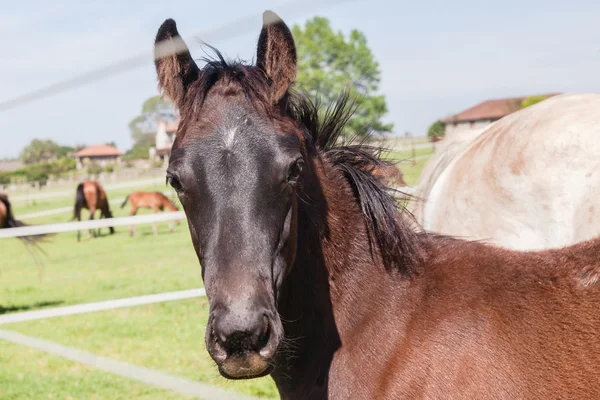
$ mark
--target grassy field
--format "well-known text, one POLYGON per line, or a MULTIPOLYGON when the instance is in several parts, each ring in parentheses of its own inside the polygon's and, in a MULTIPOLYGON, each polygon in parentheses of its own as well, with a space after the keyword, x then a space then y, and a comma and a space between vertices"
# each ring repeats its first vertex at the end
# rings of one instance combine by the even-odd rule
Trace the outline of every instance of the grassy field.
MULTIPOLYGON (((114 235, 108 235, 105 228, 102 237, 89 240, 86 232, 82 232, 82 241, 77 244, 75 232, 56 235, 42 247, 47 253, 41 275, 23 244, 16 239, 3 239, 0 255, 0 314, 110 299, 202 287, 200 266, 192 247, 186 222, 182 221, 175 233, 170 233, 167 223, 159 223, 159 237, 153 236, 150 224, 137 226, 137 237, 130 238, 127 227, 119 227, 114 235)), ((258 396, 276 398, 276 391, 270 378, 232 383, 220 377, 204 347, 204 327, 207 315, 205 300, 166 303, 151 307, 141 307, 105 313, 98 313, 16 325, 4 325, 3 329, 14 329, 31 336, 45 338, 147 367, 160 369, 258 396), (58 333, 56 337, 43 336, 40 332, 50 330, 58 333), (110 337, 112 344, 105 342, 110 337)), ((12 346, 0 341, 0 350, 5 368, 0 367, 0 399, 11 398, 35 399, 40 398, 181 398, 117 378, 81 367, 77 373, 86 376, 78 388, 69 386, 71 363, 24 348, 12 346), (16 379, 28 376, 27 365, 35 366, 39 374, 47 377, 32 386, 31 380, 39 381, 35 377, 16 379), (23 373, 13 367, 16 363, 23 366, 23 373)), ((69 196, 45 200, 29 207, 15 205, 15 214, 69 206, 72 200, 69 196)), ((39 224, 65 222, 71 218, 70 212, 37 218, 27 222, 39 224)), ((124 198, 129 191, 125 189, 108 190, 109 199, 124 198)), ((127 215, 129 208, 112 205, 115 217, 127 215)), ((164 186, 156 185, 139 190, 166 190, 164 186)))
MULTIPOLYGON (((115 235, 107 235, 107 228, 102 237, 89 240, 86 232, 82 232, 82 241, 77 244, 75 232, 56 235, 43 247, 47 254, 42 271, 37 268, 22 243, 16 239, 2 239, 0 257, 0 314, 50 307, 202 287, 200 266, 192 247, 186 222, 182 221, 175 233, 169 232, 167 223, 159 223, 159 237, 152 236, 151 225, 138 225, 136 237, 129 237, 127 227, 118 227, 115 235)), ((199 298, 81 315, 6 325, 1 327, 113 358, 266 398, 277 398, 277 392, 270 378, 233 382, 221 378, 204 347, 204 332, 207 316, 207 299, 199 298)), ((107 374, 40 352, 0 341, 0 399, 118 399, 122 398, 173 399, 182 397, 107 374)), ((387 156, 398 161, 406 182, 413 186, 430 154, 431 149, 417 149, 414 166, 410 152, 391 153, 387 156)), ((24 214, 73 205, 73 196, 38 200, 29 205, 15 201, 15 215, 24 214)), ((73 216, 68 212, 25 221, 34 224, 66 222, 73 216)), ((132 190, 116 189, 107 191, 109 199, 123 198, 132 190)), ((115 217, 125 216, 130 208, 111 205, 115 217)), ((168 190, 163 184, 133 190, 168 190)))
POLYGON ((409 160, 402 161, 398 163, 398 167, 399 167, 403 174, 403 178, 407 184, 407 185, 412 186, 416 185, 419 177, 429 157, 417 158, 414 163, 409 160))
MULTIPOLYGON (((72 304, 197 287, 202 286, 199 265, 191 244, 186 222, 182 221, 174 233, 169 232, 167 223, 158 223, 159 237, 152 235, 151 225, 136 226, 137 236, 130 238, 127 227, 117 227, 115 235, 108 235, 108 229, 103 229, 103 236, 90 240, 86 231, 82 232, 82 241, 77 244, 75 232, 58 234, 41 246, 47 254, 41 272, 36 266, 22 243, 16 239, 3 239, 3 250, 0 256, 0 312, 17 311, 48 306, 72 304)), ((69 212, 32 219, 37 224, 65 222, 72 218, 69 212)), ((109 198, 125 197, 129 191, 120 189, 108 193, 109 198)), ((118 206, 112 206, 115 217, 127 215, 129 207, 122 209, 118 206)), ((71 198, 63 198, 61 204, 54 201, 62 199, 51 199, 54 207, 66 207, 71 202, 71 198)), ((150 213, 147 209, 138 214, 150 213)), ((89 214, 83 210, 84 219, 89 214)), ((29 208, 22 212, 31 212, 29 208)))
POLYGON ((168 391, 158 389, 122 378, 73 362, 23 346, 15 345, 0 341, 0 399, 20 400, 25 399, 53 399, 122 400, 138 399, 147 400, 161 400, 190 399, 189 397, 178 395, 168 391))
POLYGON ((204 345, 204 333, 208 315, 208 302, 205 297, 188 300, 168 302, 96 313, 6 325, 2 328, 21 332, 21 333, 89 351, 96 354, 186 377, 260 397, 277 398, 277 393, 273 382, 269 377, 247 381, 229 381, 220 376, 204 345))

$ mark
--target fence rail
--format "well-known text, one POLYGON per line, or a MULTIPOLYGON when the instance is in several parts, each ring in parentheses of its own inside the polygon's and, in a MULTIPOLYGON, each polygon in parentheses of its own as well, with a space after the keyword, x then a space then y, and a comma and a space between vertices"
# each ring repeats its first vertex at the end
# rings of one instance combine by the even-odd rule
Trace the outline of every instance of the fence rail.
POLYGON ((93 220, 69 222, 67 223, 39 225, 2 229, 0 231, 0 238, 21 237, 45 234, 60 233, 99 228, 104 228, 112 226, 126 226, 151 223, 186 219, 184 211, 178 211, 174 212, 168 212, 155 214, 93 220))

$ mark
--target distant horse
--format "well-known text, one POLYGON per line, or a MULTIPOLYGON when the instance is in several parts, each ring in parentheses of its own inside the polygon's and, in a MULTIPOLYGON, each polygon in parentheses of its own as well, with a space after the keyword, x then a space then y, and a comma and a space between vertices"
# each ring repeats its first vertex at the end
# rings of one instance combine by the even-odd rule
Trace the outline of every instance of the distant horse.
MULTIPOLYGON (((81 212, 82 208, 88 209, 90 213, 89 219, 93 221, 96 210, 100 210, 100 218, 112 218, 113 216, 110 210, 108 199, 104 190, 99 183, 92 181, 84 181, 77 186, 74 210, 74 218, 81 222, 81 212)), ((115 232, 113 226, 109 227, 110 235, 115 232)), ((93 237, 91 228, 89 232, 89 239, 93 237)), ((77 232, 77 240, 80 241, 80 231, 77 232)))
MULTIPOLYGON (((12 211, 12 206, 7 195, 0 193, 0 229, 24 227, 28 225, 15 218, 12 211)), ((36 264, 41 265, 43 264, 39 256, 36 252, 36 250, 45 255, 45 253, 39 245, 40 242, 42 242, 50 236, 49 234, 39 234, 37 235, 30 235, 17 237, 26 245, 36 264)))
MULTIPOLYGON (((559 250, 516 252, 488 245, 413 230, 392 195, 373 172, 372 165, 388 166, 369 147, 358 145, 338 146, 336 142, 351 114, 348 96, 343 94, 330 110, 322 110, 306 97, 293 91, 297 60, 293 37, 287 26, 273 12, 265 12, 255 65, 225 61, 219 53, 200 70, 178 34, 174 20, 165 20, 156 37, 155 62, 160 86, 182 115, 166 176, 183 204, 210 306, 205 339, 207 350, 224 378, 245 379, 271 374, 283 399, 600 399, 600 238, 559 250)), ((544 142, 531 139, 532 146, 544 142)))
POLYGON ((425 230, 471 239, 484 240, 508 248, 522 250, 535 250, 561 247, 592 238, 600 234, 600 112, 600 94, 566 94, 556 96, 505 117, 489 126, 481 133, 460 142, 449 155, 441 153, 439 158, 428 163, 417 186, 416 195, 419 199, 414 206, 414 213, 425 230))
MULTIPOLYGON (((150 208, 154 213, 158 213, 160 211, 164 211, 165 208, 172 212, 178 211, 178 207, 162 193, 157 191, 149 192, 138 191, 132 193, 127 196, 121 206, 122 209, 127 203, 129 201, 131 205, 131 209, 128 215, 132 216, 136 214, 139 208, 150 208)), ((158 234, 156 223, 153 223, 153 232, 156 237, 158 234)), ((135 235, 135 226, 131 224, 130 231, 131 236, 135 235)), ((169 227, 172 233, 175 231, 172 221, 169 221, 169 227)), ((179 225, 181 221, 177 220, 175 222, 179 225)))

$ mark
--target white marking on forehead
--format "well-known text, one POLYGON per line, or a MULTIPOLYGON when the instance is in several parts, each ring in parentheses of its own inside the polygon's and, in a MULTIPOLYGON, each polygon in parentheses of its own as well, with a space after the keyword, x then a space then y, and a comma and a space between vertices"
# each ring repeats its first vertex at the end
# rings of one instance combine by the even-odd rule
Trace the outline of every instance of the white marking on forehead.
POLYGON ((237 127, 232 127, 225 132, 224 138, 225 146, 228 148, 232 147, 234 142, 236 131, 237 133, 237 127))

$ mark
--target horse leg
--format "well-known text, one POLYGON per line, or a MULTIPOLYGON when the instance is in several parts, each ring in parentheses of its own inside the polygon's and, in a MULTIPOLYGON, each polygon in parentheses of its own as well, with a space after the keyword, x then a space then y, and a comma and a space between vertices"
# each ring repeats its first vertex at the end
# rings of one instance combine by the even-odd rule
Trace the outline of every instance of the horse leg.
MULTIPOLYGON (((92 228, 90 228, 88 234, 90 240, 94 238, 95 237, 95 233, 92 228)), ((90 212, 90 216, 89 221, 94 220, 94 215, 96 210, 95 209, 91 209, 90 212)))
MULTIPOLYGON (((132 206, 132 208, 129 213, 129 216, 132 216, 136 215, 138 209, 137 206, 132 206)), ((130 227, 130 236, 132 236, 132 237, 136 235, 135 226, 133 223, 130 227)))
MULTIPOLYGON (((156 222, 153 222, 153 232, 154 236, 158 236, 158 234, 156 222)), ((153 209, 154 214, 158 213, 159 210, 158 207, 154 206, 153 209)))
POLYGON ((175 229, 173 221, 169 221, 169 228, 172 233, 176 232, 175 231, 175 229))
MULTIPOLYGON (((78 230, 77 233, 77 241, 80 242, 81 238, 81 230, 78 230)), ((81 221, 81 216, 79 215, 77 219, 79 221, 81 221)))

